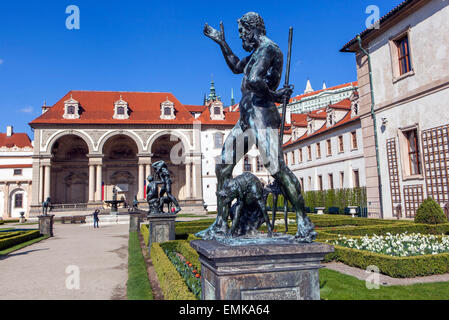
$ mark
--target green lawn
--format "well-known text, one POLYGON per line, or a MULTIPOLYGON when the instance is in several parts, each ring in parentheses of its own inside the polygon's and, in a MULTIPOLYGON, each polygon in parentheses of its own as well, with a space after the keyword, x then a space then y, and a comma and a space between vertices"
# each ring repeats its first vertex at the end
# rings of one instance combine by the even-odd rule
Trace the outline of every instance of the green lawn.
POLYGON ((357 278, 343 274, 333 270, 325 269, 320 269, 320 282, 323 286, 321 290, 321 298, 328 300, 449 300, 449 282, 429 283, 404 286, 382 286, 378 289, 367 290, 365 281, 359 280, 357 278))
POLYGON ((129 244, 128 271, 127 294, 127 300, 153 300, 153 296, 149 279, 148 277, 146 264, 142 253, 138 236, 138 232, 131 232, 129 235, 129 244))

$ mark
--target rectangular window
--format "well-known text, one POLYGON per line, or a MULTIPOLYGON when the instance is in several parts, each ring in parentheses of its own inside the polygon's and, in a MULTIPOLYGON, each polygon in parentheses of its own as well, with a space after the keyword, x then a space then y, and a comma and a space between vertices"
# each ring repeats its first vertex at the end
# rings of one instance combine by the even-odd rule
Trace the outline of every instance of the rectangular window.
POLYGON ((401 38, 395 41, 396 46, 398 51, 398 59, 399 71, 399 75, 402 75, 407 73, 411 71, 411 62, 409 44, 409 40, 408 35, 406 35, 401 38))
POLYGON ((422 173, 421 169, 420 156, 418 140, 417 133, 417 129, 416 129, 404 132, 404 134, 407 140, 408 150, 408 157, 410 169, 410 174, 413 175, 421 174, 422 173))
POLYGON ((360 186, 359 171, 358 170, 354 170, 353 172, 354 178, 354 187, 359 188, 357 187, 361 187, 360 186))
POLYGON ((171 116, 171 109, 170 107, 166 107, 165 109, 164 107, 164 115, 167 116, 171 116))
POLYGON ((344 188, 344 177, 345 179, 344 175, 345 176, 343 171, 341 172, 340 173, 340 187, 343 188, 344 188))
POLYGON ((332 155, 331 141, 330 139, 326 141, 327 145, 327 155, 330 156, 332 155))
POLYGON ((318 190, 321 191, 323 190, 323 182, 322 177, 320 174, 318 177, 318 190))
POLYGON ((357 139, 357 135, 355 131, 353 132, 351 132, 352 148, 354 150, 358 149, 357 139))
POLYGON ((312 155, 311 146, 306 147, 308 148, 308 160, 311 161, 312 159, 312 155))
POLYGON ((338 138, 339 152, 344 152, 344 149, 343 136, 339 136, 338 138))
POLYGON ((251 162, 248 156, 245 156, 244 161, 244 171, 247 172, 251 172, 252 170, 251 162))
POLYGON ((313 190, 312 181, 312 179, 309 175, 308 180, 309 190, 313 190))
POLYGON ((15 193, 14 200, 14 208, 23 208, 23 194, 21 193, 17 193, 16 195, 15 193))
POLYGON ((18 176, 22 175, 22 169, 14 169, 14 176, 18 176))
POLYGON ((329 174, 328 177, 329 175, 329 189, 333 190, 334 188, 333 174, 329 174))
POLYGON ((316 146, 317 158, 321 158, 321 147, 320 143, 317 143, 316 146))
POLYGON ((306 191, 304 189, 304 179, 302 178, 300 178, 300 183, 302 191, 306 191))
POLYGON ((223 144, 223 134, 221 133, 215 133, 214 138, 214 142, 216 150, 218 148, 222 148, 223 144))
POLYGON ((256 159, 257 171, 259 172, 263 171, 264 166, 263 165, 263 164, 261 160, 259 155, 256 159))
POLYGON ((299 162, 302 163, 303 161, 303 156, 302 149, 299 149, 299 162))
POLYGON ((296 164, 295 163, 295 151, 293 151, 291 152, 292 156, 292 165, 296 164))

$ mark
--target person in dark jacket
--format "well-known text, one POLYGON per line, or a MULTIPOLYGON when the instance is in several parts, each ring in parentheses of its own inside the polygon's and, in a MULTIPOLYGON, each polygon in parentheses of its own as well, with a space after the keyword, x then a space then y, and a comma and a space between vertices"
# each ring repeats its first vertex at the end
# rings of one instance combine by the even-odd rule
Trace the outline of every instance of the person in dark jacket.
POLYGON ((99 218, 98 216, 100 212, 101 211, 97 209, 93 214, 94 222, 94 228, 99 228, 99 218))

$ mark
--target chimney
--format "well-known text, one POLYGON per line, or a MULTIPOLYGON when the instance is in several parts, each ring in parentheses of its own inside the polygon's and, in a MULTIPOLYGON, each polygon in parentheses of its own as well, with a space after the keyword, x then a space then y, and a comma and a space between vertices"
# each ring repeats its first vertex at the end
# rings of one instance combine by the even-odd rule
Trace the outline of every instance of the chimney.
POLYGON ((7 130, 6 133, 8 137, 11 137, 13 134, 13 127, 11 126, 7 126, 7 130))

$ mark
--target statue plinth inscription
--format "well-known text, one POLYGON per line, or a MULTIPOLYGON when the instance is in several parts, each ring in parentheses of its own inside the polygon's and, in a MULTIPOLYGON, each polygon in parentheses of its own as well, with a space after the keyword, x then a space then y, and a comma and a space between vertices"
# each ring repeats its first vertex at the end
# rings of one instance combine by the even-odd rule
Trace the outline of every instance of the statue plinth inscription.
POLYGON ((201 266, 202 280, 202 300, 320 300, 319 272, 320 264, 325 255, 334 251, 333 247, 323 243, 301 244, 294 243, 288 244, 253 245, 231 246, 220 243, 214 240, 196 240, 191 242, 191 246, 199 253, 201 266))

